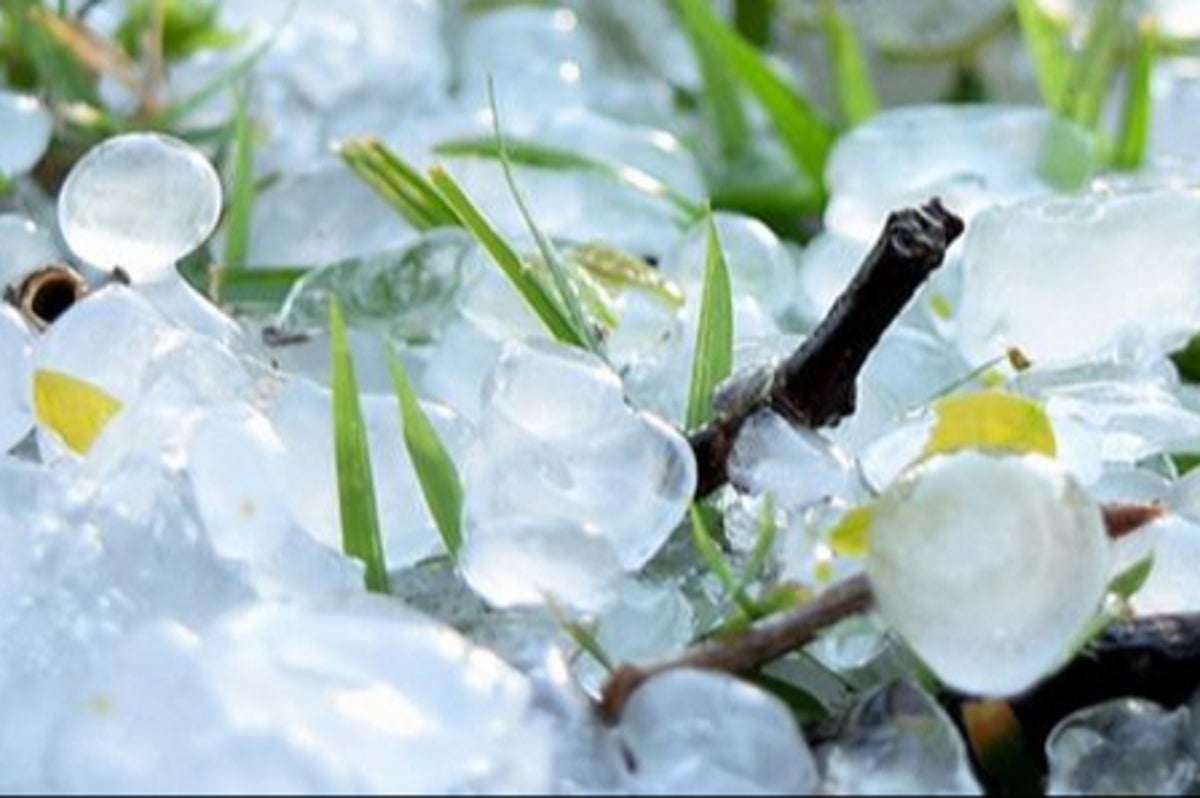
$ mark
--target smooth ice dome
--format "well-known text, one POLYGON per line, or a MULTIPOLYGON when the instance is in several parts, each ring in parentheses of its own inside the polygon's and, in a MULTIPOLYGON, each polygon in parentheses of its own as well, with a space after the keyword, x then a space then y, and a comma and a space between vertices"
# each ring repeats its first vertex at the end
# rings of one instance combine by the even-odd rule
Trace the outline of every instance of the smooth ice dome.
POLYGON ((634 766, 631 782, 635 794, 811 794, 816 791, 818 778, 813 758, 788 707, 778 698, 746 682, 722 673, 684 669, 667 672, 650 680, 634 692, 624 710, 618 730, 634 766))
POLYGON ((0 140, 0 178, 9 178, 28 172, 41 158, 49 145, 53 124, 50 115, 36 98, 11 92, 0 90, 0 131, 4 132, 0 140))
POLYGON ((962 245, 963 295, 957 318, 959 344, 970 361, 978 364, 1003 353, 1010 346, 1018 347, 1038 365, 1078 362, 1109 354, 1128 340, 1141 341, 1153 351, 1169 350, 1185 343, 1200 325, 1200 192, 1182 190, 1161 190, 1105 196, 1056 197, 993 210, 975 219, 962 245))
POLYGON ((146 280, 173 269, 176 262, 198 248, 212 233, 222 210, 221 182, 211 164, 196 150, 182 141, 159 134, 141 133, 114 137, 91 150, 71 171, 59 195, 58 220, 66 243, 79 258, 104 270, 121 266, 136 280, 146 280))
POLYGON ((927 105, 884 111, 840 139, 831 155, 825 174, 832 198, 824 216, 828 231, 864 243, 873 243, 891 210, 924 202, 936 195, 967 221, 984 208, 1050 191, 1037 172, 1045 139, 1056 124, 1053 115, 1043 109, 1030 107, 985 105, 927 105))
POLYGON ((1002 456, 969 451, 936 457, 911 471, 881 497, 874 509, 868 570, 881 613, 943 681, 963 691, 987 695, 1010 695, 1025 689, 1047 674, 1068 654, 1071 641, 1098 610, 1109 578, 1109 545, 1099 507, 1057 463, 1040 456, 1002 456))

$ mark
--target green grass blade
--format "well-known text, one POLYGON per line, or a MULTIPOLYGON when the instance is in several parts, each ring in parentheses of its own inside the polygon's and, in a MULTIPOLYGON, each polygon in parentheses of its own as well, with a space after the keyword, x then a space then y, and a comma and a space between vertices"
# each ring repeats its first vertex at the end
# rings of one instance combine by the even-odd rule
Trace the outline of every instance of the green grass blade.
POLYGON ((1091 24, 1083 48, 1072 62, 1060 108, 1063 115, 1091 130, 1096 130, 1110 88, 1121 37, 1123 0, 1097 0, 1091 19, 1091 24))
POLYGON ((760 48, 765 47, 769 43, 775 9, 776 0, 734 0, 734 23, 737 30, 746 40, 760 48))
POLYGON ((227 213, 224 265, 227 269, 235 270, 245 267, 255 193, 253 153, 254 141, 254 132, 249 110, 249 102, 245 91, 238 93, 234 140, 234 154, 231 178, 232 187, 227 213))
POLYGON ((191 270, 180 269, 191 284, 221 306, 243 309, 260 308, 272 311, 278 310, 295 285, 310 270, 299 267, 259 267, 230 269, 214 264, 191 270))
POLYGON ((1064 33, 1057 22, 1043 10, 1036 0, 1014 0, 1026 50, 1032 60, 1041 96, 1045 105, 1054 110, 1060 110, 1071 66, 1071 55, 1063 37, 1064 33))
POLYGON ((441 166, 433 166, 429 173, 432 184, 456 215, 461 225, 467 229, 485 249, 555 339, 563 343, 587 349, 587 339, 574 326, 560 305, 556 296, 540 281, 530 265, 524 262, 512 247, 474 204, 455 180, 441 166))
POLYGON ((418 479, 426 504, 434 519, 446 549, 452 559, 458 560, 463 541, 462 524, 463 492, 457 468, 420 404, 403 364, 393 347, 389 343, 388 354, 391 375, 401 414, 404 442, 418 479))
POLYGON ((730 276, 715 224, 710 216, 708 220, 708 238, 704 288, 698 326, 686 418, 686 429, 696 429, 710 419, 712 412, 712 395, 718 384, 732 373, 734 336, 733 325, 733 306, 730 276))
POLYGON ((339 301, 333 296, 330 305, 330 318, 334 436, 343 548, 345 554, 363 561, 366 567, 365 582, 367 589, 374 592, 389 592, 389 581, 379 523, 366 428, 362 413, 358 388, 339 301))
POLYGON ((157 129, 170 130, 176 127, 189 116, 224 91, 229 89, 249 73, 274 45, 280 26, 269 37, 239 60, 220 72, 194 92, 171 102, 163 111, 154 118, 153 125, 157 129))
POLYGON ((1127 76, 1127 84, 1121 123, 1112 164, 1122 170, 1136 170, 1142 165, 1148 144, 1152 119, 1152 102, 1151 85, 1158 52, 1159 32, 1154 20, 1149 19, 1140 27, 1137 46, 1127 76))
POLYGON ((617 290, 633 287, 654 295, 674 309, 679 309, 684 305, 686 299, 681 288, 644 260, 603 243, 590 243, 573 248, 568 256, 586 272, 603 284, 617 290))
POLYGON ((586 348, 598 354, 601 349, 600 342, 595 334, 583 308, 577 283, 566 264, 552 244, 537 225, 517 185, 509 157, 500 121, 499 111, 493 87, 489 78, 489 99, 494 134, 499 150, 499 158, 506 183, 523 219, 527 230, 533 239, 555 286, 560 306, 565 310, 570 322, 583 341, 586 348))
POLYGON ((461 225, 458 218, 439 193, 419 171, 380 142, 370 137, 345 142, 340 149, 341 158, 353 171, 387 201, 411 224, 419 230, 429 230, 437 227, 461 225))
POLYGON ((776 74, 759 52, 722 21, 708 0, 673 0, 684 21, 685 25, 699 45, 698 50, 708 47, 719 56, 723 68, 731 71, 760 104, 795 162, 816 184, 821 184, 826 160, 835 138, 834 131, 807 99, 799 94, 776 74))
POLYGON ((879 103, 861 42, 853 26, 841 12, 836 0, 823 0, 821 8, 823 26, 829 50, 841 119, 845 126, 857 125, 877 112, 879 103))
MULTIPOLYGON (((669 202, 680 212, 682 222, 691 223, 702 217, 704 212, 703 206, 674 190, 658 179, 639 169, 601 156, 587 155, 563 148, 523 139, 506 137, 505 144, 509 160, 514 164, 552 170, 578 170, 602 176, 618 184, 651 197, 669 202)), ((497 139, 477 137, 447 140, 435 146, 434 153, 443 157, 474 157, 492 159, 500 159, 501 148, 497 139)))
POLYGON ((572 619, 553 595, 546 595, 546 607, 562 630, 569 636, 579 649, 590 656, 608 673, 613 673, 617 667, 617 663, 614 659, 601 645, 592 631, 579 622, 572 619))

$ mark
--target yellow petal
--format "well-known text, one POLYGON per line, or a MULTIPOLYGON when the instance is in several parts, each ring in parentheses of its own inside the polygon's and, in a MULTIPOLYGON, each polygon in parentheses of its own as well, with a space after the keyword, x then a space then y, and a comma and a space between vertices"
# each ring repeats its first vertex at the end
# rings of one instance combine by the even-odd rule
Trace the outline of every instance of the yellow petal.
POLYGON ((865 505, 853 509, 845 514, 830 534, 829 544, 833 551, 839 555, 849 557, 865 557, 869 550, 869 536, 873 515, 872 505, 865 505))
POLYGON ((109 421, 122 410, 122 403, 95 385, 56 371, 39 370, 34 373, 34 409, 39 422, 57 433, 70 448, 79 454, 86 454, 109 421))
POLYGON ((1037 453, 1052 457, 1056 456, 1056 440, 1051 422, 1040 403, 1025 397, 1001 391, 986 391, 947 397, 937 402, 934 407, 937 418, 932 434, 926 444, 922 458, 969 448, 998 449, 1022 453, 1037 453))

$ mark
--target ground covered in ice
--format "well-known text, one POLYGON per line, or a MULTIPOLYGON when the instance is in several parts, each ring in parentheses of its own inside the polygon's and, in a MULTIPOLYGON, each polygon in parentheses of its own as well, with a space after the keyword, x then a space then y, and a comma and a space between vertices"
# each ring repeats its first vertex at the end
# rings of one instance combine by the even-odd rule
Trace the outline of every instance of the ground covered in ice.
POLYGON ((0 450, 0 791, 759 793, 1185 792, 1200 787, 1200 676, 1162 695, 1130 688, 1072 703, 1038 692, 1064 666, 1129 641, 1156 649, 1200 634, 1200 515, 1200 343, 1200 107, 1200 9, 1183 0, 833 2, 304 0, 12 0, 0 35, 0 450), (871 251, 891 211, 938 197, 967 228, 877 345, 857 379, 854 411, 816 430, 765 406, 741 419, 711 496, 690 433, 712 417, 714 387, 718 417, 815 330, 871 251), (615 666, 674 658, 703 641, 728 641, 849 583, 868 597, 806 645, 736 676, 714 669, 668 668, 644 681, 608 719, 596 705, 615 666), (1114 539, 1113 506, 1140 509, 1152 522, 1114 539))

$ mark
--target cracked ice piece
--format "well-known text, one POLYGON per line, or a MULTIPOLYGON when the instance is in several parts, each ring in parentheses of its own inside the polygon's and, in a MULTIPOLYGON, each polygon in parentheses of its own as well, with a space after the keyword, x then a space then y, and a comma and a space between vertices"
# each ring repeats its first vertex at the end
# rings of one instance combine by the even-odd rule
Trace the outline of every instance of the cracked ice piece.
POLYGON ((1106 702, 1074 713, 1059 723, 1046 741, 1046 753, 1049 764, 1048 794, 1116 795, 1121 794, 1187 794, 1193 790, 1199 767, 1190 749, 1190 712, 1185 706, 1169 713, 1153 702, 1131 698, 1106 702))
POLYGON ((815 763, 789 709, 779 699, 746 682, 722 673, 686 669, 669 671, 648 681, 633 694, 624 710, 618 730, 636 766, 629 779, 634 791, 646 794, 810 794, 816 791, 818 779, 815 763))
POLYGON ((200 152, 182 141, 156 133, 137 133, 111 138, 91 150, 71 170, 59 196, 58 218, 63 237, 72 251, 83 260, 104 270, 122 266, 135 280, 144 281, 172 272, 176 262, 198 248, 214 231, 222 208, 222 189, 216 171, 200 152))
POLYGON ((1004 456, 970 451, 932 458, 911 471, 890 488, 874 507, 868 570, 881 614, 944 681, 963 691, 991 695, 1010 695, 1025 689, 1061 663, 1075 637, 1098 610, 1109 578, 1110 547, 1098 505, 1058 463, 1037 455, 1004 456))
POLYGON ((895 682, 870 693, 852 712, 836 740, 822 752, 825 766, 824 792, 833 795, 937 795, 944 794, 981 795, 982 791, 970 769, 966 749, 953 723, 936 701, 918 688, 904 682, 895 682))
POLYGON ((959 314, 958 343, 971 362, 980 363, 1016 345, 1037 364, 1075 363, 1110 354, 1133 340, 1154 351, 1170 351, 1186 342, 1200 322, 1200 193, 1177 190, 1153 190, 1112 196, 1057 197, 996 209, 981 215, 969 229, 962 249, 963 295, 959 314))

